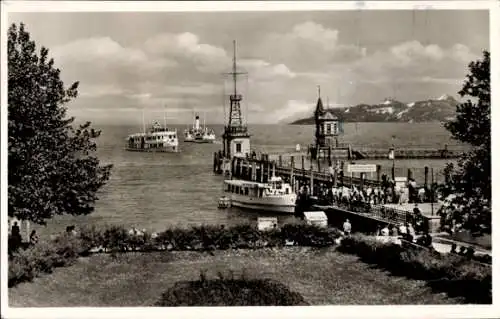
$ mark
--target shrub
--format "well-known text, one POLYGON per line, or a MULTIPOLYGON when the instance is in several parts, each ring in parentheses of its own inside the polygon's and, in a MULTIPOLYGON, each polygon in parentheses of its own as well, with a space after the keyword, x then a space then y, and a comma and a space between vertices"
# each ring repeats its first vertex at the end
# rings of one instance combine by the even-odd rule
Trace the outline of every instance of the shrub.
POLYGON ((235 279, 232 274, 226 279, 220 272, 217 279, 207 279, 206 274, 203 270, 200 274, 200 279, 196 281, 187 281, 179 282, 162 294, 161 299, 154 305, 163 307, 180 306, 280 306, 309 305, 300 294, 290 291, 286 286, 279 282, 268 279, 253 279, 241 278, 235 279))
POLYGON ((83 254, 88 254, 92 248, 98 247, 103 245, 104 240, 103 233, 93 225, 89 226, 87 226, 82 228, 79 233, 79 238, 81 239, 82 243, 82 247, 84 250, 83 254))
POLYGON ((26 249, 15 252, 9 259, 8 286, 12 287, 24 281, 30 281, 41 273, 51 273, 55 267, 60 267, 72 264, 84 250, 81 241, 71 236, 64 235, 52 241, 48 242, 41 242, 34 246, 29 247, 26 249))
POLYGON ((226 249, 241 249, 284 246, 286 240, 294 241, 297 245, 318 247, 332 245, 341 234, 336 230, 319 228, 315 226, 301 225, 286 225, 281 229, 274 229, 270 231, 259 231, 255 226, 242 224, 227 228, 218 226, 200 226, 187 229, 173 228, 160 233, 155 239, 149 234, 137 235, 131 234, 122 226, 112 226, 101 230, 93 226, 82 228, 77 236, 65 233, 48 242, 40 242, 36 246, 14 252, 9 259, 9 287, 21 282, 31 280, 39 274, 51 272, 53 268, 72 264, 80 256, 88 255, 92 250, 113 252, 164 250, 203 250, 226 249))
POLYGON ((363 261, 381 266, 395 274, 428 281, 431 287, 454 296, 463 296, 468 302, 481 303, 492 303, 491 286, 491 268, 455 255, 443 255, 429 250, 412 248, 404 249, 397 244, 379 242, 373 237, 356 234, 348 238, 344 238, 338 250, 342 252, 358 255, 363 261))

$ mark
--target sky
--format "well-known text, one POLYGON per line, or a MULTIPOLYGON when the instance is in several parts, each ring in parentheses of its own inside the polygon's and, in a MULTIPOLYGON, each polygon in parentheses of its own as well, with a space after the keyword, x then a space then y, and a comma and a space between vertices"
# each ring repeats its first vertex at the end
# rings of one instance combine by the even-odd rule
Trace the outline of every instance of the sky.
POLYGON ((124 124, 141 124, 143 111, 147 121, 162 118, 165 112, 170 123, 191 123, 194 110, 207 119, 207 123, 224 123, 232 84, 226 73, 231 71, 234 39, 236 43, 238 70, 249 73, 239 79, 238 90, 244 97, 242 108, 247 123, 278 123, 287 122, 312 114, 320 85, 322 99, 332 107, 355 105, 361 103, 376 104, 389 97, 406 103, 437 97, 446 94, 456 97, 464 80, 469 62, 480 58, 484 49, 489 49, 489 11, 441 10, 365 10, 353 11, 267 12, 77 12, 51 13, 9 13, 9 24, 23 22, 38 46, 47 46, 66 85, 79 80, 79 96, 68 105, 68 113, 82 120, 89 120, 95 123, 124 124))

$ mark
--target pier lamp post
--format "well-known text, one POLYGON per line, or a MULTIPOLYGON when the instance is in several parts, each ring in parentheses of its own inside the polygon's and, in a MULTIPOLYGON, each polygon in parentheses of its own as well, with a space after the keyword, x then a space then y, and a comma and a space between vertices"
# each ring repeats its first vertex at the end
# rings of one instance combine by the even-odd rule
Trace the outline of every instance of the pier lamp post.
POLYGON ((392 162, 391 175, 393 182, 395 179, 395 150, 394 145, 392 145, 389 150, 389 153, 388 158, 393 161, 392 162))
POLYGON ((395 137, 396 136, 392 135, 392 144, 390 148, 389 157, 389 159, 392 159, 392 167, 391 172, 392 180, 395 181, 395 145, 394 143, 395 137))

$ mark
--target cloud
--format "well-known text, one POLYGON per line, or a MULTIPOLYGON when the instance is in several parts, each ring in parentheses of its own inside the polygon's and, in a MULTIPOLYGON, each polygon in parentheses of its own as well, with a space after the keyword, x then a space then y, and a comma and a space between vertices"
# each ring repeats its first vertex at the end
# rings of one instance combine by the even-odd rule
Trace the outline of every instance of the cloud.
POLYGON ((303 117, 310 116, 312 112, 314 107, 312 103, 307 101, 301 100, 287 100, 282 107, 271 112, 268 112, 267 118, 270 122, 274 123, 289 122, 303 117))
POLYGON ((97 80, 103 77, 109 78, 124 75, 148 76, 152 73, 158 72, 166 68, 176 67, 177 63, 170 59, 164 57, 152 58, 139 48, 125 47, 108 37, 96 37, 94 38, 79 39, 53 49, 52 54, 56 63, 64 67, 65 72, 69 71, 84 71, 86 76, 93 76, 93 80, 97 80))
POLYGON ((156 56, 167 56, 172 57, 177 60, 193 62, 200 71, 208 72, 213 71, 219 71, 228 66, 231 61, 224 49, 213 45, 201 43, 197 35, 189 32, 185 32, 180 34, 165 33, 154 36, 146 41, 144 45, 146 51, 156 56))
POLYGON ((458 82, 462 81, 467 71, 467 62, 479 57, 479 55, 473 54, 469 48, 460 44, 456 44, 446 49, 435 44, 424 45, 418 41, 414 40, 395 45, 385 50, 381 50, 356 61, 351 65, 353 72, 357 77, 356 82, 371 82, 390 83, 423 81, 428 82, 435 78, 437 83, 442 79, 447 79, 448 83, 452 78, 458 82))
MULTIPOLYGON (((341 32, 312 21, 306 21, 292 26, 287 31, 264 34, 245 49, 245 57, 238 60, 239 70, 248 72, 248 85, 243 80, 239 82, 239 90, 244 96, 242 107, 245 114, 247 102, 250 113, 249 121, 274 123, 291 121, 312 114, 317 97, 317 85, 321 85, 324 102, 329 96, 331 106, 362 103, 375 103, 386 96, 392 96, 403 101, 457 92, 467 71, 467 63, 481 56, 465 45, 458 43, 445 47, 433 43, 429 44, 411 40, 384 47, 380 45, 376 51, 343 42, 341 32)), ((122 45, 110 37, 96 37, 76 40, 56 48, 52 51, 57 63, 63 71, 64 80, 81 80, 80 93, 82 100, 75 104, 77 109, 82 110, 86 107, 95 110, 102 109, 102 115, 109 109, 115 112, 142 107, 155 108, 167 104, 172 113, 179 112, 179 117, 190 122, 190 112, 193 108, 209 111, 210 121, 223 121, 222 106, 223 92, 228 95, 232 84, 229 78, 224 79, 221 74, 230 70, 232 63, 230 54, 223 48, 190 32, 156 34, 131 46, 122 45)))
POLYGON ((317 44, 324 49, 328 51, 332 51, 336 48, 338 39, 339 31, 325 28, 321 25, 314 22, 309 21, 304 23, 294 26, 293 31, 286 36, 290 37, 292 39, 300 39, 313 42, 317 44))
POLYGON ((259 56, 274 63, 283 63, 293 68, 304 72, 313 69, 317 70, 330 63, 351 61, 366 55, 366 49, 353 45, 339 44, 340 31, 327 28, 313 21, 307 21, 296 25, 288 32, 284 33, 272 33, 264 37, 261 43, 256 46, 255 53, 259 56))
POLYGON ((394 46, 390 48, 390 56, 396 59, 395 63, 408 64, 420 59, 429 59, 433 61, 437 61, 441 60, 444 56, 444 51, 438 46, 433 44, 425 46, 418 41, 414 40, 414 41, 405 42, 394 46))
MULTIPOLYGON (((63 71, 63 80, 68 82, 77 80, 81 81, 80 90, 80 97, 86 101, 89 107, 121 110, 122 108, 160 105, 166 103, 190 109, 194 107, 209 108, 205 105, 216 105, 221 109, 224 87, 229 88, 221 73, 230 69, 232 61, 223 48, 202 42, 197 35, 187 32, 175 34, 165 33, 154 35, 137 46, 124 46, 109 37, 95 37, 75 40, 55 48, 53 54, 57 64, 63 71), (113 98, 117 103, 112 103, 113 98)), ((239 63, 239 68, 249 71, 249 80, 253 85, 268 88, 272 85, 296 77, 295 73, 283 63, 276 64, 260 59, 242 59, 239 63)), ((261 101, 262 94, 254 94, 255 101, 261 101)), ((84 102, 80 101, 74 105, 80 108, 85 107, 84 102)), ((279 87, 281 83, 274 86, 279 87)))
POLYGON ((242 60, 238 63, 242 68, 248 71, 252 80, 273 80, 282 79, 293 78, 297 75, 290 70, 287 66, 283 64, 279 64, 273 65, 270 63, 263 60, 253 59, 245 59, 247 60, 242 60))

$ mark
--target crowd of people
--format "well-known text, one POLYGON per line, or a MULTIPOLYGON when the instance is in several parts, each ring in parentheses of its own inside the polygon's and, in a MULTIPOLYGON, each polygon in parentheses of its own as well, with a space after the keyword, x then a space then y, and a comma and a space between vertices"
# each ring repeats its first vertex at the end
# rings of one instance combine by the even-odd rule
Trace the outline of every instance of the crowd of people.
MULTIPOLYGON (((373 235, 379 237, 395 237, 403 239, 409 242, 417 244, 428 248, 432 248, 432 237, 427 231, 421 232, 417 232, 411 223, 401 223, 398 228, 395 224, 387 224, 382 225, 378 225, 376 230, 373 235)), ((350 236, 352 229, 352 225, 349 219, 346 219, 342 226, 343 236, 350 236)))
MULTIPOLYGON (((374 235, 381 236, 397 236, 404 239, 427 247, 431 247, 432 239, 429 233, 428 222, 427 224, 418 204, 430 200, 431 196, 428 189, 424 187, 418 187, 417 183, 412 179, 407 182, 406 187, 400 188, 396 187, 394 182, 383 175, 381 186, 364 185, 347 187, 341 184, 335 186, 333 182, 327 183, 317 184, 313 190, 313 200, 309 199, 311 197, 310 187, 307 183, 303 183, 300 187, 299 194, 299 200, 301 205, 310 205, 314 201, 319 204, 326 205, 332 205, 343 208, 350 211, 376 215, 388 221, 389 223, 379 225, 374 235), (407 202, 416 204, 411 212, 400 210, 394 208, 384 207, 385 204, 406 204, 407 202)), ((349 225, 348 228, 351 229, 350 221, 346 221, 344 225, 349 225)))

